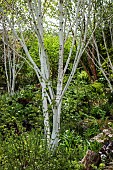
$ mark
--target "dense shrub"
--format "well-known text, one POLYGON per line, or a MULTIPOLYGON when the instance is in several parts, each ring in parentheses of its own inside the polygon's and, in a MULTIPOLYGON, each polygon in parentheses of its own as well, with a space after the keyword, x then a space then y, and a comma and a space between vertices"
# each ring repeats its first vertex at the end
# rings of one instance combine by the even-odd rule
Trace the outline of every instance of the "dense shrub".
POLYGON ((67 131, 61 136, 59 146, 54 154, 51 152, 47 150, 46 145, 43 134, 40 133, 36 130, 32 129, 32 131, 20 134, 19 136, 14 134, 9 137, 4 140, 6 141, 0 141, 0 168, 1 170, 8 169, 8 170, 17 169, 15 170, 22 169, 33 170, 37 169, 44 170, 42 169, 54 170, 52 169, 58 170, 71 169, 82 170, 82 166, 79 161, 83 158, 87 149, 90 148, 94 150, 95 150, 100 147, 96 147, 96 145, 87 143, 87 140, 83 140, 80 136, 74 136, 73 132, 67 131))
MULTIPOLYGON (((84 157, 85 154, 88 149, 98 152, 100 145, 96 142, 90 142, 90 138, 98 134, 103 127, 102 127, 106 118, 107 112, 112 113, 112 106, 102 84, 97 82, 94 84, 89 84, 86 78, 82 81, 74 82, 74 85, 71 84, 69 89, 66 93, 63 101, 63 105, 61 119, 61 128, 59 146, 54 154, 47 149, 46 144, 43 133, 43 120, 41 98, 41 89, 34 86, 26 86, 26 88, 22 89, 13 96, 10 96, 6 94, 0 97, 0 149, 0 169, 3 170, 7 169, 10 170, 14 169, 18 170, 22 169, 33 170, 37 169, 44 170, 42 169, 54 170, 52 169, 59 170, 70 169, 82 170, 82 166, 79 161, 84 157)), ((80 74, 79 76, 80 80, 81 78, 80 74)))

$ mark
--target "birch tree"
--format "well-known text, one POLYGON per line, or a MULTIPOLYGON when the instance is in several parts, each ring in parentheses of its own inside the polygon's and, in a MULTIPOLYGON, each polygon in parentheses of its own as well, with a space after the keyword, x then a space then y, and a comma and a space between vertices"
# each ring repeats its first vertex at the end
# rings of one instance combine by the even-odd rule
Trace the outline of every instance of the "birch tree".
MULTIPOLYGON (((113 89, 111 81, 112 79, 111 75, 113 74, 113 62, 110 56, 109 52, 109 48, 107 47, 107 43, 105 35, 103 28, 102 29, 102 36, 104 45, 103 48, 105 49, 106 53, 106 58, 103 57, 99 49, 98 44, 96 39, 93 39, 94 43, 94 47, 96 51, 97 57, 97 59, 95 61, 96 64, 99 69, 105 78, 105 79, 107 82, 111 92, 113 92, 113 89), (109 71, 107 71, 103 68, 103 64, 104 66, 106 62, 107 68, 109 71)), ((113 32, 110 32, 111 40, 111 48, 112 46, 112 36, 113 32)), ((111 23, 111 20, 110 21, 111 23)))
POLYGON ((17 62, 19 65, 19 56, 17 60, 17 53, 15 52, 16 48, 16 41, 15 37, 11 37, 9 38, 7 27, 5 26, 5 22, 3 22, 3 28, 2 26, 3 30, 2 38, 3 46, 3 61, 4 65, 5 73, 6 78, 7 90, 10 95, 13 95, 15 91, 15 83, 16 77, 21 68, 23 64, 21 66, 18 70, 17 66, 17 62), (12 41, 10 40, 8 39, 12 39, 12 41))
POLYGON ((90 41, 95 30, 98 25, 99 24, 95 24, 95 28, 90 31, 91 15, 92 11, 93 1, 91 0, 83 1, 85 0, 79 0, 75 1, 73 0, 69 1, 65 0, 54 1, 52 2, 48 0, 43 1, 41 0, 23 0, 15 2, 14 12, 15 16, 14 21, 14 26, 11 20, 10 13, 7 13, 9 8, 11 12, 11 7, 7 0, 4 8, 1 9, 1 11, 4 16, 9 28, 11 29, 13 35, 17 39, 24 50, 27 59, 30 63, 35 72, 40 83, 42 88, 42 97, 44 124, 44 131, 46 138, 48 147, 53 150, 58 146, 60 129, 60 124, 61 110, 63 97, 70 84, 75 73, 82 55, 90 41), (52 4, 55 10, 51 18, 52 22, 56 23, 56 34, 58 34, 59 40, 59 48, 58 65, 58 69, 56 87, 53 88, 53 85, 51 80, 50 71, 50 63, 48 55, 45 48, 44 41, 44 33, 46 32, 46 28, 44 26, 45 22, 49 22, 47 15, 50 10, 50 4, 52 4), (40 66, 37 65, 30 54, 26 44, 26 40, 24 37, 24 33, 27 28, 33 33, 35 33, 38 43, 39 54, 36 55, 40 60, 40 66), (65 44, 70 36, 72 41, 70 48, 69 54, 68 54, 66 63, 64 60, 64 56, 65 44), (71 63, 72 67, 70 74, 66 83, 64 83, 64 78, 67 70, 71 63), (50 129, 49 113, 48 106, 49 104, 51 107, 53 119, 52 124, 52 129, 50 129), (76 43, 76 53, 73 60, 72 58, 72 54, 75 47, 76 43), (73 61, 73 63, 70 62, 73 61))
MULTIPOLYGON (((3 14, 1 17, 0 27, 2 31, 2 35, 3 51, 3 56, 4 69, 6 78, 7 90, 10 95, 13 95, 15 91, 15 86, 16 78, 22 67, 25 62, 24 59, 21 63, 20 60, 22 58, 24 58, 18 53, 19 49, 19 45, 18 41, 14 35, 10 33, 12 32, 11 31, 3 14)), ((10 14, 12 26, 14 29, 14 13, 13 6, 14 8, 14 3, 11 4, 11 9, 7 12, 9 13, 10 11, 10 14), (12 10, 12 14, 11 12, 12 10)))
POLYGON ((101 6, 99 6, 101 13, 102 14, 99 14, 97 18, 99 17, 100 18, 100 22, 98 30, 93 35, 90 43, 91 48, 89 48, 91 55, 89 53, 87 49, 86 50, 87 55, 88 55, 94 64, 97 68, 103 75, 105 79, 108 84, 110 91, 113 92, 113 89, 111 81, 112 81, 113 67, 113 63, 112 59, 111 54, 110 54, 113 48, 113 30, 111 25, 113 24, 113 13, 112 9, 113 5, 112 1, 107 1, 107 3, 101 2, 101 6), (104 50, 105 55, 103 57, 102 50, 104 50), (93 53, 92 48, 95 50, 95 54, 93 53), (97 37, 98 33, 100 36, 97 37), (105 33, 106 31, 107 33, 107 34, 105 33), (106 69, 105 67, 106 64, 106 69), (97 36, 96 34, 97 32, 97 36))

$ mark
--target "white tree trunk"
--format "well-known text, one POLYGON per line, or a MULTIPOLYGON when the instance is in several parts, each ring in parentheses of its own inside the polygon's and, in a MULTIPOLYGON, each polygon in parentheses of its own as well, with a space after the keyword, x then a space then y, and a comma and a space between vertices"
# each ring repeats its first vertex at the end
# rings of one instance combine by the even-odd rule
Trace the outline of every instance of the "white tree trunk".
POLYGON ((64 45, 64 40, 63 23, 63 0, 60 0, 59 3, 59 14, 60 12, 59 21, 59 42, 60 46, 59 51, 59 57, 58 74, 57 90, 56 95, 56 104, 54 108, 53 119, 53 126, 51 138, 51 146, 53 150, 53 148, 55 149, 58 145, 59 138, 60 126, 60 122, 61 106, 62 102, 61 100, 59 104, 59 100, 60 100, 62 94, 63 80, 63 61, 64 45))
MULTIPOLYGON (((43 106, 42 110, 43 109, 44 125, 44 130, 47 141, 48 147, 50 147, 50 129, 49 120, 48 105, 47 101, 46 90, 47 86, 46 85, 46 81, 48 81, 49 76, 47 66, 47 56, 45 54, 43 46, 42 47, 39 40, 39 50, 40 48, 39 52, 41 67, 42 77, 43 75, 44 79, 42 79, 42 94, 43 106)), ((36 1, 34 0, 35 4, 36 14, 38 22, 38 26, 40 35, 42 40, 42 44, 43 42, 43 22, 42 18, 43 20, 41 9, 41 0, 38 0, 38 7, 37 9, 36 1)))
POLYGON ((59 106, 54 107, 53 120, 53 126, 51 138, 51 149, 54 150, 57 148, 59 140, 60 126, 60 120, 61 108, 61 104, 57 105, 59 106))
POLYGON ((7 52, 5 42, 5 34, 4 36, 5 32, 4 31, 3 36, 3 40, 4 48, 4 52, 3 56, 4 60, 5 74, 6 76, 7 88, 9 94, 10 92, 10 87, 8 74, 7 67, 7 52))

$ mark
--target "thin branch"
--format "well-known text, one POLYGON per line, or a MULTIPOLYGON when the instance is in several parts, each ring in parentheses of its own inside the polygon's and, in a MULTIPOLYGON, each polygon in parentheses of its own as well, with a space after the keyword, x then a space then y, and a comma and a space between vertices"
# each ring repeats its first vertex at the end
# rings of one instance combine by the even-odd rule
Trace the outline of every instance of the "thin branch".
POLYGON ((93 39, 96 49, 98 60, 98 62, 100 69, 104 76, 107 81, 110 88, 111 92, 113 91, 112 85, 111 85, 110 81, 106 75, 102 67, 101 61, 100 60, 99 51, 96 40, 94 39, 93 39))

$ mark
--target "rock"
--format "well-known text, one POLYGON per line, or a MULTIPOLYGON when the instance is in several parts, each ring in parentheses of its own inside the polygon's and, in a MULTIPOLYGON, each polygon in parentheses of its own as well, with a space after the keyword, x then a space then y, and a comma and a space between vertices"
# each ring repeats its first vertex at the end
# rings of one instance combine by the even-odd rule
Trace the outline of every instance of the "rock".
POLYGON ((100 162, 101 159, 99 154, 93 151, 89 150, 86 152, 86 154, 82 160, 81 161, 81 162, 84 166, 85 170, 92 170, 92 164, 96 166, 97 166, 101 163, 100 162))
POLYGON ((111 162, 106 166, 105 166, 104 170, 113 170, 113 162, 111 162))
POLYGON ((92 142, 93 141, 96 141, 100 143, 103 143, 111 138, 113 138, 113 129, 111 128, 107 128, 109 129, 103 129, 103 131, 89 140, 92 142))
POLYGON ((113 128, 106 128, 108 129, 103 129, 103 131, 94 137, 90 139, 91 143, 92 141, 96 141, 103 144, 103 145, 98 153, 95 152, 90 150, 87 151, 85 156, 84 157, 81 161, 82 165, 83 164, 85 168, 85 170, 93 170, 92 165, 94 165, 98 167, 100 163, 104 163, 106 165, 104 170, 113 170, 113 128))
POLYGON ((99 134, 90 139, 91 142, 96 141, 100 143, 104 143, 105 138, 104 140, 104 134, 103 133, 99 133, 99 134))

